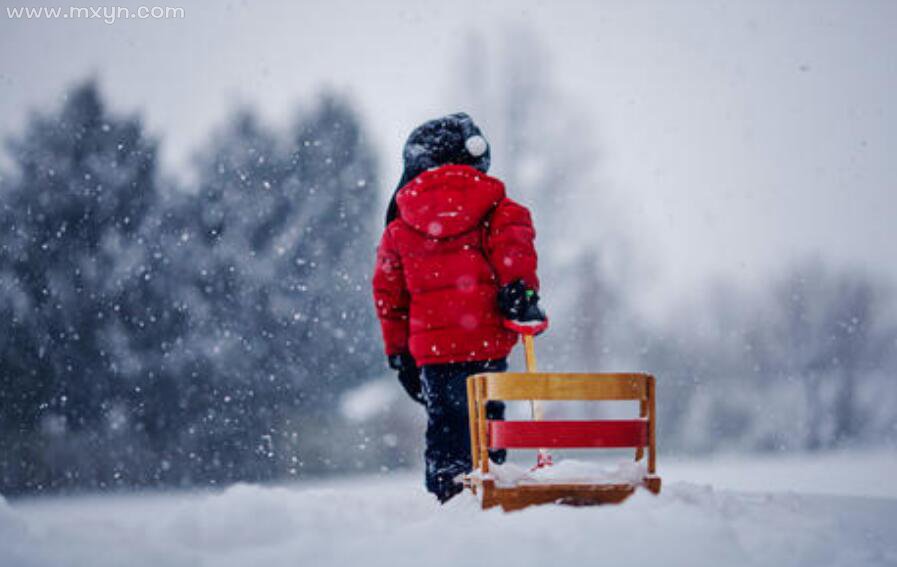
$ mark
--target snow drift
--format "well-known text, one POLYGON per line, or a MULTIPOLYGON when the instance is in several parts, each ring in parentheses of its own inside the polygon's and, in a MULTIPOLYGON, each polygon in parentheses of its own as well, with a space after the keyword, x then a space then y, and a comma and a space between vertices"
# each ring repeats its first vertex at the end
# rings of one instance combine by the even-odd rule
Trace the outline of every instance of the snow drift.
POLYGON ((727 459, 661 468, 667 483, 659 497, 640 491, 622 506, 579 508, 544 506, 504 515, 500 510, 480 511, 476 499, 466 494, 441 508, 422 490, 418 476, 406 473, 284 487, 237 484, 221 492, 42 499, 12 503, 0 501, 0 564, 5 567, 80 566, 218 566, 425 565, 432 567, 483 564, 544 565, 773 565, 848 566, 897 564, 897 498, 889 484, 872 481, 894 475, 897 461, 890 452, 867 457, 795 457, 778 461, 727 459), (811 494, 737 492, 676 480, 697 470, 732 482, 738 478, 779 479, 775 491, 790 485, 813 492, 815 480, 838 475, 854 479, 840 487, 877 497, 811 494))

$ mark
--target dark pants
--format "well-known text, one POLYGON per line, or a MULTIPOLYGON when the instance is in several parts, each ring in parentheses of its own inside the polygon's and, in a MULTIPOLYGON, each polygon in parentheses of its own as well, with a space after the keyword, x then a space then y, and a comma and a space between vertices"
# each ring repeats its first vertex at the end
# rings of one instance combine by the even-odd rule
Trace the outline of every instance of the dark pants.
MULTIPOLYGON (((444 502, 462 490, 462 486, 454 481, 456 476, 472 471, 466 385, 466 378, 471 375, 486 372, 503 372, 507 370, 507 361, 503 360, 483 361, 449 364, 425 365, 422 369, 422 390, 428 414, 428 425, 426 435, 426 488, 444 502)), ((491 419, 504 419, 504 402, 488 402, 486 415, 491 419)))

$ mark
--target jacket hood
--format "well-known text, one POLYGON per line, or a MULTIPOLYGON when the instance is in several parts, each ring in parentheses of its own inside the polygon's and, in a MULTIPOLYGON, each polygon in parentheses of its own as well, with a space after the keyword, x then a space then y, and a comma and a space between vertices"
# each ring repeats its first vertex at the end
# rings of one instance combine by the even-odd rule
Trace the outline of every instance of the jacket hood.
POLYGON ((470 166, 464 165, 447 165, 423 172, 401 188, 396 197, 400 218, 416 230, 432 238, 448 238, 472 230, 505 196, 505 190, 502 182, 470 166))

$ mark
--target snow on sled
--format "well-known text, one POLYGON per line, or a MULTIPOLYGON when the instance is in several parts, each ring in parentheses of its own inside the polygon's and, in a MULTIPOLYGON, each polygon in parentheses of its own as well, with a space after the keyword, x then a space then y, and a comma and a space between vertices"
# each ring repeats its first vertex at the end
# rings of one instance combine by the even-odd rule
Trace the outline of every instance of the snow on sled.
POLYGON ((524 334, 527 373, 484 373, 469 377, 467 383, 473 472, 464 479, 465 485, 480 498, 483 510, 499 505, 507 512, 533 505, 553 503, 581 506, 622 502, 640 487, 659 494, 662 480, 656 475, 655 412, 655 378, 644 373, 540 373, 535 371, 535 358, 532 334, 524 334), (619 474, 589 476, 567 479, 559 468, 557 475, 551 472, 552 465, 548 449, 583 449, 588 448, 635 448, 635 465, 619 474), (601 420, 547 421, 542 419, 541 401, 572 401, 635 400, 639 402, 639 417, 629 420, 601 420), (529 474, 508 473, 508 465, 490 470, 489 449, 539 449, 539 463, 529 474), (488 400, 532 401, 533 421, 495 421, 486 418, 486 404, 488 400), (647 466, 641 466, 647 451, 647 466))

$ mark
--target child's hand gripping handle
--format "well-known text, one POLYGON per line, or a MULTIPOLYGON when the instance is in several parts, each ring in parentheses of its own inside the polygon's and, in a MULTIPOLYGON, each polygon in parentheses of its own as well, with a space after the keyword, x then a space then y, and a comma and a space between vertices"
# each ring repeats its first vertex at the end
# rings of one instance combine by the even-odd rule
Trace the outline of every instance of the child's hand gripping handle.
POLYGON ((508 320, 504 320, 504 326, 508 329, 522 335, 525 351, 526 364, 527 372, 537 372, 535 351, 534 350, 534 336, 540 334, 546 330, 549 324, 547 319, 539 321, 532 321, 524 322, 508 320))
POLYGON ((504 317, 504 326, 509 329, 526 337, 540 334, 548 328, 548 320, 544 312, 539 305, 539 297, 535 290, 527 288, 524 280, 516 280, 500 289, 497 297, 499 309, 504 317))

